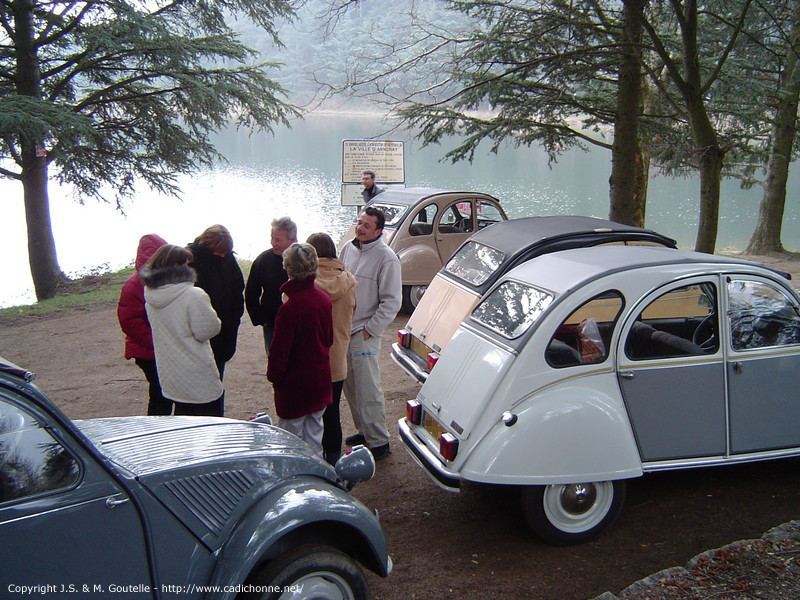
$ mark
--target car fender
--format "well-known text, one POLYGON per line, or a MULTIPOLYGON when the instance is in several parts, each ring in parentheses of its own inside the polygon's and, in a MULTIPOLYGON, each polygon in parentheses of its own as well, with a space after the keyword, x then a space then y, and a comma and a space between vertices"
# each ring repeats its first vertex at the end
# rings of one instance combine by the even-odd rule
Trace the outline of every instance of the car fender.
POLYGON ((272 489, 251 507, 235 528, 226 542, 217 552, 218 562, 209 585, 218 590, 206 597, 217 599, 234 598, 237 586, 244 583, 253 571, 263 563, 302 543, 326 543, 344 550, 356 551, 358 560, 382 576, 387 576, 391 568, 386 540, 376 515, 347 492, 321 480, 312 478, 294 478, 272 489), (348 533, 353 547, 346 548, 348 533))
POLYGON ((536 485, 614 480, 642 476, 643 470, 637 446, 613 372, 602 376, 580 377, 549 386, 515 403, 504 421, 500 415, 474 447, 459 470, 463 479, 487 483, 536 485))
POLYGON ((401 264, 402 282, 403 285, 428 285, 438 272, 442 266, 441 260, 437 250, 427 245, 420 244, 402 249, 397 253, 401 264))

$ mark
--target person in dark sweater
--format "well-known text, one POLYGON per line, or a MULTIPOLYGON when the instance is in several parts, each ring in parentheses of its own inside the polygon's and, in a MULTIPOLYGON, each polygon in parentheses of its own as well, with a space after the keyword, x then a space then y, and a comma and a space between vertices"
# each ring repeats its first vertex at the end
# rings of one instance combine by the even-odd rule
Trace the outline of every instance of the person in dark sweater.
POLYGON ((266 351, 268 355, 272 340, 276 315, 281 303, 281 287, 289 278, 283 266, 282 253, 297 240, 297 226, 288 216, 271 221, 271 248, 261 253, 254 261, 250 271, 245 289, 245 302, 247 311, 254 326, 262 326, 266 351))
POLYGON ((244 310, 244 279, 240 268, 234 256, 232 236, 226 227, 218 224, 209 227, 192 243, 187 246, 193 256, 190 266, 197 274, 195 285, 207 293, 221 323, 220 333, 210 340, 212 350, 221 380, 224 373, 225 365, 234 355, 236 350, 238 331, 244 310))

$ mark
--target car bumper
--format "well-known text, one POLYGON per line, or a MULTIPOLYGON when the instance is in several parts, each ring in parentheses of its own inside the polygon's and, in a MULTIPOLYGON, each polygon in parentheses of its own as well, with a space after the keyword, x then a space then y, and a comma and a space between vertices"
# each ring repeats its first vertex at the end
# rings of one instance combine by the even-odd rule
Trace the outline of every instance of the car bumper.
POLYGON ((411 377, 421 383, 425 383, 429 374, 415 359, 413 353, 396 343, 392 344, 391 357, 394 362, 405 372, 411 377))
POLYGON ((400 439, 412 457, 427 473, 438 486, 447 491, 458 492, 461 486, 461 479, 457 473, 448 469, 442 463, 415 434, 405 418, 398 421, 400 439))

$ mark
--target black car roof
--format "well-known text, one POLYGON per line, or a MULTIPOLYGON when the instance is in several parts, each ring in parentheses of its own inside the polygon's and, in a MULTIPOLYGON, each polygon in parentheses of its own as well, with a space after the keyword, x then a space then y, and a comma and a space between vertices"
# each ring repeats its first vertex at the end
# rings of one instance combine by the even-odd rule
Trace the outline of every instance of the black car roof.
POLYGON ((665 246, 676 247, 675 240, 648 229, 630 226, 594 217, 580 216, 540 216, 515 219, 497 223, 478 232, 470 238, 511 255, 538 243, 563 237, 570 237, 598 233, 602 235, 620 233, 624 238, 631 237, 658 240, 665 246))
MULTIPOLYGON (((632 240, 653 242, 669 248, 677 248, 675 240, 651 230, 622 224, 599 218, 582 216, 563 215, 553 216, 527 217, 498 222, 481 230, 469 238, 465 243, 477 242, 501 251, 505 256, 500 266, 490 278, 479 286, 469 286, 484 293, 500 275, 517 265, 541 254, 567 249, 617 241, 632 240)), ((448 277, 455 277, 442 268, 442 274, 448 277)))

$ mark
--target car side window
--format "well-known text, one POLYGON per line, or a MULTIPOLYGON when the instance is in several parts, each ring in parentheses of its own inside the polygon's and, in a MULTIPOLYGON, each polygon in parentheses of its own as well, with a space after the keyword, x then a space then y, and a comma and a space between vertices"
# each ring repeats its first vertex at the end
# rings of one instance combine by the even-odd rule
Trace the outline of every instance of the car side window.
POLYGON ((545 357, 547 361, 552 367, 559 368, 574 366, 581 364, 594 364, 602 362, 607 358, 615 324, 624 304, 621 294, 616 291, 608 291, 584 303, 560 324, 547 347, 545 357))
POLYGON ((478 230, 482 229, 488 226, 503 220, 502 214, 501 213, 497 206, 485 200, 479 200, 477 204, 477 212, 478 230))
POLYGON ((8 401, 0 398, 0 504, 69 487, 75 484, 80 476, 80 468, 76 460, 45 428, 35 417, 8 401))
POLYGON ((433 225, 438 207, 434 204, 429 204, 420 210, 414 217, 409 227, 409 234, 412 236, 428 235, 432 233, 433 225))
POLYGON ((762 282, 738 280, 728 282, 728 317, 731 334, 731 346, 734 351, 741 351, 769 347, 790 345, 800 343, 800 318, 797 304, 782 290, 762 282))
POLYGON ((625 355, 632 360, 646 360, 715 353, 719 348, 719 332, 716 297, 716 286, 711 283, 699 283, 671 289, 651 302, 639 313, 628 334, 625 344, 625 355))
POLYGON ((468 233, 473 231, 472 204, 469 200, 452 204, 444 210, 438 224, 438 229, 439 233, 468 233))

